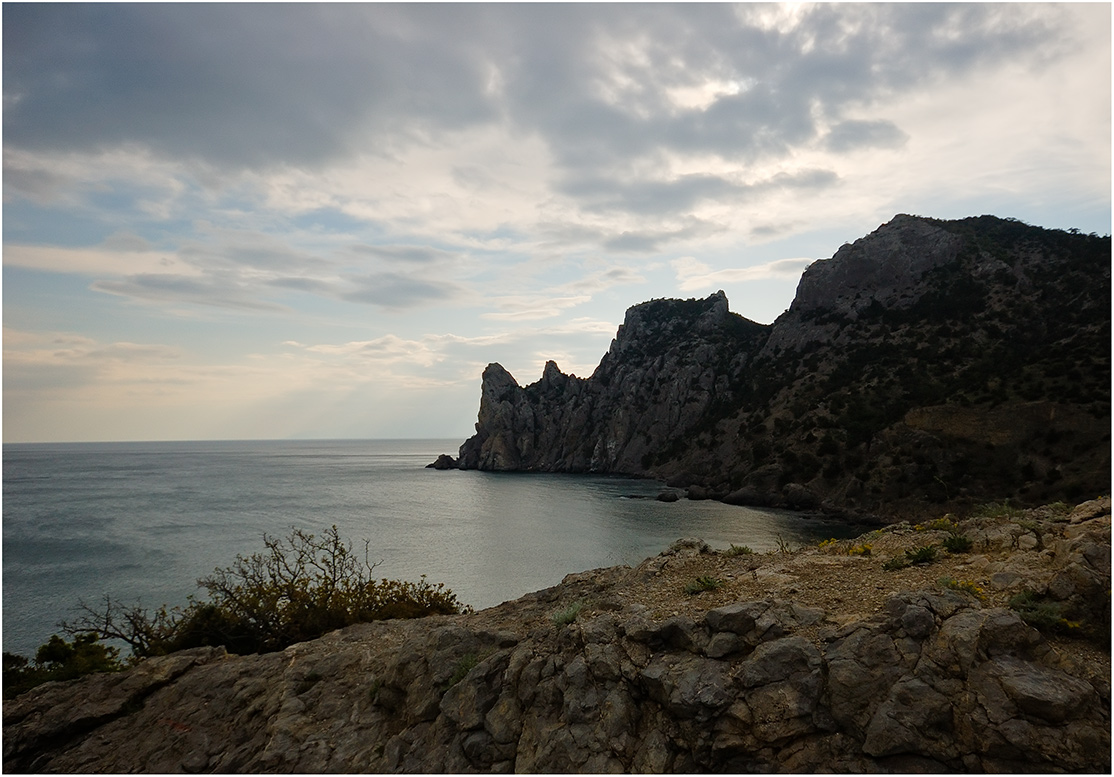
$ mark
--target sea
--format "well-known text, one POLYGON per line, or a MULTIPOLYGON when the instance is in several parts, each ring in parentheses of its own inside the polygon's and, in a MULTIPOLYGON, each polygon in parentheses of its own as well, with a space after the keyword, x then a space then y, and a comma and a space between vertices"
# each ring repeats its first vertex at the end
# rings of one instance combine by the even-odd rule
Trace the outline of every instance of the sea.
POLYGON ((86 603, 97 606, 106 595, 125 604, 152 608, 185 605, 190 596, 205 598, 196 580, 263 549, 264 536, 286 536, 295 528, 317 535, 335 525, 361 556, 367 541, 376 576, 444 584, 463 602, 479 610, 557 584, 568 573, 643 561, 683 537, 701 537, 715 549, 743 544, 761 553, 856 533, 844 523, 783 511, 737 507, 713 501, 656 501, 664 485, 653 480, 601 475, 498 473, 426 469, 439 453, 455 453, 460 440, 333 440, 3 444, 2 648, 29 657, 86 603))

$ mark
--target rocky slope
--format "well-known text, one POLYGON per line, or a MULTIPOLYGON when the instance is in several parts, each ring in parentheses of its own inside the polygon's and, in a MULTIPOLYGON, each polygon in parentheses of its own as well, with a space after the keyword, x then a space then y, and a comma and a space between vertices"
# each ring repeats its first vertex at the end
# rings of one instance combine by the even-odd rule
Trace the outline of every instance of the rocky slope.
POLYGON ((484 370, 476 434, 461 446, 458 459, 443 456, 436 466, 504 470, 613 472, 657 477, 690 489, 690 495, 740 503, 886 515, 1008 498, 1027 504, 1080 497, 1110 488, 1110 239, 1049 230, 991 217, 944 221, 902 215, 805 270, 791 308, 768 327, 731 313, 722 291, 703 300, 655 300, 630 308, 607 354, 589 379, 565 375, 549 361, 540 380, 523 388, 497 363, 484 370))
POLYGON ((1109 635, 1110 499, 1022 512, 1004 510, 956 522, 947 517, 919 527, 901 522, 853 540, 770 554, 711 551, 699 541, 684 541, 640 565, 571 574, 560 585, 476 614, 356 625, 278 653, 238 657, 210 647, 147 660, 127 672, 45 685, 4 704, 4 769, 8 772, 610 772, 782 771, 899 772, 1106 772, 1110 770, 1110 684, 1109 635), (903 565, 912 552, 958 535, 972 541, 968 552, 940 553, 930 563, 903 565), (713 578, 720 584, 691 594, 693 581, 713 578))

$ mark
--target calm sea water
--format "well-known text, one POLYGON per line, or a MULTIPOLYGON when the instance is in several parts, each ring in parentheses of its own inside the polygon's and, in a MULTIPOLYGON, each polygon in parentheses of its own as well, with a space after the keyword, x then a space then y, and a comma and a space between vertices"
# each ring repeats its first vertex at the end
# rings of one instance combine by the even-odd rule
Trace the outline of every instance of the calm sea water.
POLYGON ((196 580, 244 555, 263 550, 262 535, 284 535, 294 527, 318 534, 334 524, 359 549, 369 539, 377 576, 444 582, 464 602, 481 609, 557 583, 569 572, 635 562, 660 552, 679 537, 702 537, 715 548, 744 543, 757 551, 776 549, 779 537, 794 544, 851 533, 842 524, 783 512, 734 507, 715 502, 656 502, 661 483, 620 477, 439 471, 424 468, 440 453, 455 451, 460 440, 344 440, 65 444, 7 444, 3 446, 3 650, 30 655, 56 631, 59 620, 73 617, 78 600, 95 603, 105 595, 150 607, 184 604, 188 595, 197 594, 196 580))

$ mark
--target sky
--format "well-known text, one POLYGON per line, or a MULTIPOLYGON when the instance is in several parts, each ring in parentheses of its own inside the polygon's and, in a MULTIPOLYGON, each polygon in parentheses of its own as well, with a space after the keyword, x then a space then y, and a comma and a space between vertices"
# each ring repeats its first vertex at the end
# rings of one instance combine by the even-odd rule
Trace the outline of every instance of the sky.
POLYGON ((678 4, 3 4, 3 442, 123 440, 466 437, 473 432, 485 364, 498 361, 523 385, 536 381, 551 358, 568 374, 591 375, 631 305, 661 297, 704 297, 722 288, 736 313, 769 324, 788 307, 803 269, 902 213, 952 219, 991 213, 1041 226, 1109 234, 1111 218, 1111 9, 1109 4, 678 4))

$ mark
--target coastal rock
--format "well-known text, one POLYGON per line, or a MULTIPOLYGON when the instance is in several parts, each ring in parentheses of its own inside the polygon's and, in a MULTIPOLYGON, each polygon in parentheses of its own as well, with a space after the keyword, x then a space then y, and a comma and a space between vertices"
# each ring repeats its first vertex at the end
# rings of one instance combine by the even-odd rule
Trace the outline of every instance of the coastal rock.
MULTIPOLYGON (((846 771, 855 772, 1108 772, 1110 768, 1110 656, 1082 643, 1054 644, 1017 612, 941 584, 880 596, 877 605, 854 606, 889 578, 881 558, 934 538, 933 530, 896 526, 847 543, 873 542, 879 558, 839 555, 838 545, 756 556, 718 554, 698 540, 683 540, 636 568, 618 567, 568 575, 560 585, 478 613, 356 625, 270 655, 232 656, 217 648, 201 648, 141 662, 129 671, 42 686, 4 704, 4 769, 16 772, 562 772, 846 771), (804 601, 769 596, 731 600, 703 609, 673 593, 677 580, 712 569, 738 582, 766 569, 799 580, 804 601), (842 605, 809 582, 829 574, 849 583, 857 602, 842 605), (648 585, 668 610, 685 602, 683 613, 661 615, 636 600, 648 585), (581 605, 573 620, 553 616, 575 601, 581 605)), ((964 519, 961 529, 973 538, 1013 536, 1013 528, 1037 534, 1056 553, 1013 546, 994 553, 1033 589, 1076 566, 1086 567, 1093 594, 1088 612, 1109 614, 1109 556, 1094 550, 1109 533, 1109 511, 1072 525, 1065 513, 964 519)), ((946 568, 984 580, 991 568, 986 556, 949 558, 946 568)))
POLYGON ((426 466, 429 468, 440 470, 455 469, 459 467, 457 459, 447 454, 441 454, 434 462, 426 466))
POLYGON ((476 434, 460 446, 459 467, 467 469, 619 473, 658 478, 698 499, 883 518, 1009 498, 1022 505, 1066 501, 1108 489, 1110 467, 1110 239, 1039 228, 988 216, 950 222, 902 214, 805 269, 790 309, 766 326, 731 312, 722 290, 702 300, 652 300, 630 308, 601 362, 589 379, 566 375, 548 361, 539 381, 523 387, 497 363, 483 373, 476 434))

